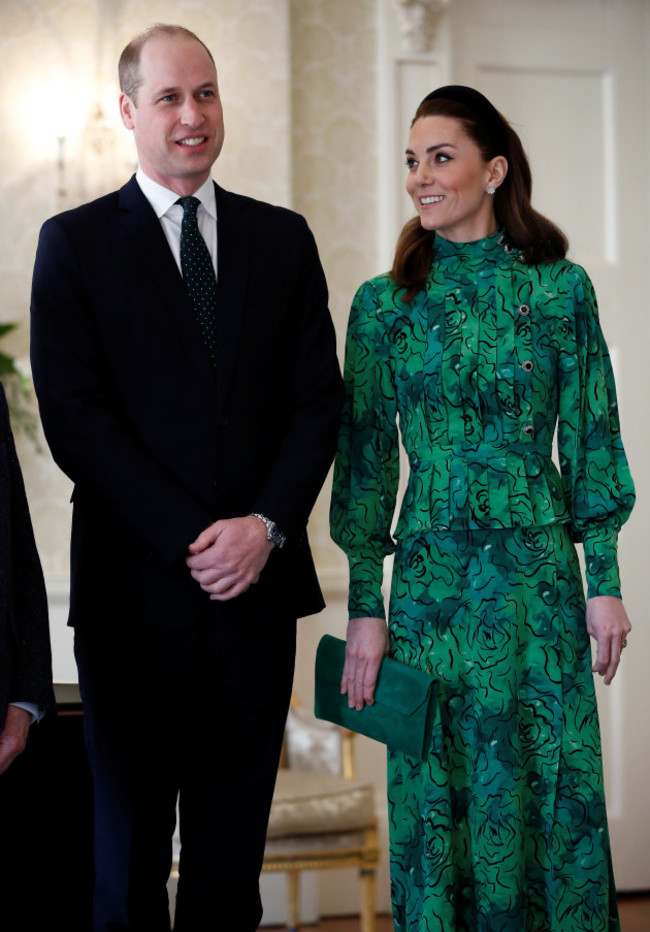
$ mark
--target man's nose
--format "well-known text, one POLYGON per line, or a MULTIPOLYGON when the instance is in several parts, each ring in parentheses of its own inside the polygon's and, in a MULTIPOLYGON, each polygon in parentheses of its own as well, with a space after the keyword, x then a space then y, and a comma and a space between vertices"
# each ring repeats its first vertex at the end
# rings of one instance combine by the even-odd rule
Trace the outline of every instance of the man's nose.
POLYGON ((189 126, 198 126, 203 121, 204 117, 199 104, 194 98, 188 98, 183 104, 181 112, 181 122, 189 126))

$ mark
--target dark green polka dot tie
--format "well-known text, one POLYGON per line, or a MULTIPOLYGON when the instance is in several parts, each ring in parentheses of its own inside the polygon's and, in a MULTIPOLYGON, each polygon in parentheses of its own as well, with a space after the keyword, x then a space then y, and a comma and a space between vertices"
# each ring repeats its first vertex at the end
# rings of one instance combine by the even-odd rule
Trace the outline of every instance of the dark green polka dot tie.
POLYGON ((180 251, 182 275, 195 312, 208 353, 213 364, 216 364, 216 300, 217 284, 213 263, 206 243, 198 228, 197 211, 200 201, 195 196, 185 196, 176 201, 183 207, 184 213, 181 228, 180 251))

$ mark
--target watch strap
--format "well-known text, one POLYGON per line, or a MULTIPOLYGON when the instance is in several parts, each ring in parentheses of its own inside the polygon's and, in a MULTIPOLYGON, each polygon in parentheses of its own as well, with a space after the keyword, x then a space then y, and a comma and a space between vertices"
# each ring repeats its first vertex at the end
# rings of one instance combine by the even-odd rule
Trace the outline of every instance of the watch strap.
POLYGON ((278 548, 282 548, 284 546, 286 539, 286 535, 283 534, 276 523, 266 516, 260 513, 251 513, 251 516, 256 517, 265 524, 267 531, 267 539, 275 544, 278 548))

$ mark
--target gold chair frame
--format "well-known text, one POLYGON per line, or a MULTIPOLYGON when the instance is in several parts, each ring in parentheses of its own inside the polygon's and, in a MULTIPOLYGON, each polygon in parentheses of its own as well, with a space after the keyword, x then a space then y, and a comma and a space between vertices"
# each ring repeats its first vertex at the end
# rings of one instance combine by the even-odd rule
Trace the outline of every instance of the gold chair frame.
MULTIPOLYGON (((362 836, 359 844, 346 845, 335 849, 314 844, 325 835, 310 835, 302 837, 312 842, 313 848, 307 852, 303 849, 285 850, 275 853, 265 852, 262 872, 285 872, 287 876, 289 915, 288 932, 298 932, 300 919, 300 875, 301 871, 354 867, 359 869, 361 885, 361 932, 376 932, 376 908, 375 901, 376 879, 376 868, 379 862, 379 851, 376 818, 362 830, 356 829, 355 834, 362 836)), ((353 747, 355 733, 340 727, 342 774, 344 779, 353 781, 356 777, 353 747)), ((284 751, 281 766, 287 762, 284 751)))

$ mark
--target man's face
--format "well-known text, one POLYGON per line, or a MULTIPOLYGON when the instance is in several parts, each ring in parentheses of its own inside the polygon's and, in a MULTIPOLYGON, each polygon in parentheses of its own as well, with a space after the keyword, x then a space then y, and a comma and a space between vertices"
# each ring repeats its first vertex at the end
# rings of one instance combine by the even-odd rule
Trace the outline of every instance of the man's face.
POLYGON ((205 49, 196 40, 183 36, 151 38, 141 50, 140 69, 141 83, 135 101, 123 93, 120 98, 120 111, 125 126, 133 131, 140 166, 148 177, 182 196, 194 193, 209 176, 212 165, 220 154, 224 138, 223 112, 218 90, 216 69, 205 49))

